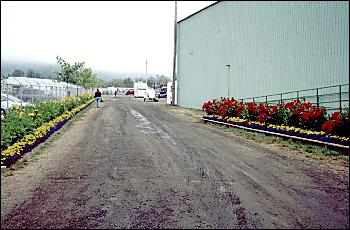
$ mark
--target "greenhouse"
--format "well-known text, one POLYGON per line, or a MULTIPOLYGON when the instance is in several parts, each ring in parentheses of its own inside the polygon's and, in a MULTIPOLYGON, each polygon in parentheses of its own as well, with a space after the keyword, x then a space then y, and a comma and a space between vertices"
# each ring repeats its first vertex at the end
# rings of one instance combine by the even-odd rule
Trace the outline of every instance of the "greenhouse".
POLYGON ((90 91, 80 86, 65 82, 58 82, 54 80, 48 79, 33 78, 21 77, 10 77, 7 79, 3 79, 1 82, 1 95, 3 96, 8 94, 18 98, 25 102, 33 103, 39 101, 58 98, 65 96, 69 96, 78 95, 85 92, 90 91))

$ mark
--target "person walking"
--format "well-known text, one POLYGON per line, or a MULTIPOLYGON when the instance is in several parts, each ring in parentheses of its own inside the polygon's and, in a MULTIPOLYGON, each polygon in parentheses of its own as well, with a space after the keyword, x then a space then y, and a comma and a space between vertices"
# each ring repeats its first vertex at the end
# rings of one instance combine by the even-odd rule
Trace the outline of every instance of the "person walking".
POLYGON ((116 99, 117 91, 116 89, 114 93, 115 97, 116 99))
POLYGON ((96 105, 98 109, 99 108, 100 100, 101 102, 102 95, 98 88, 97 87, 97 91, 95 92, 95 96, 94 96, 96 101, 96 105))

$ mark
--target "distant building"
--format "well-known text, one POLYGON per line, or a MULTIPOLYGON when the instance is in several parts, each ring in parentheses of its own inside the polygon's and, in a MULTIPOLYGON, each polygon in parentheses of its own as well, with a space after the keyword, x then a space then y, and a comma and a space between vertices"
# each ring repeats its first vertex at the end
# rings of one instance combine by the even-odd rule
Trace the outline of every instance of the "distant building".
MULTIPOLYGON (((292 91, 343 84, 349 84, 349 1, 251 1, 220 1, 178 22, 177 27, 178 34, 177 55, 178 105, 191 108, 200 108, 205 101, 215 98, 226 97, 244 98, 275 94, 292 91)), ((349 89, 348 85, 342 88, 343 93, 340 97, 349 99, 349 89)), ((348 101, 343 106, 349 107, 348 101)))

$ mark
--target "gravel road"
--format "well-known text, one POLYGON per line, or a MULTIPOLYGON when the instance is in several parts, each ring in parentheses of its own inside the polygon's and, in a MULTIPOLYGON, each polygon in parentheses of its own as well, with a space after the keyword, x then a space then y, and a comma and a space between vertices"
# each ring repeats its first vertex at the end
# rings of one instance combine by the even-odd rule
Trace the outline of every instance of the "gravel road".
POLYGON ((12 176, 1 176, 1 228, 100 228, 258 228, 349 228, 349 166, 333 167, 288 151, 281 148, 274 148, 236 136, 227 134, 215 127, 197 122, 176 113, 163 102, 145 102, 141 99, 120 97, 106 97, 100 109, 93 106, 85 115, 58 138, 36 160, 31 162, 25 167, 14 172, 12 176))

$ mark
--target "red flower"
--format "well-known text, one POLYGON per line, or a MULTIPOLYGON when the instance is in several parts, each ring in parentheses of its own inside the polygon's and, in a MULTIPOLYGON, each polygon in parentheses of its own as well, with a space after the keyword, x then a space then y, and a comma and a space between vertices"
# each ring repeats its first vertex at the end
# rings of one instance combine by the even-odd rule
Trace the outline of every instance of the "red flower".
POLYGON ((299 111, 298 110, 294 110, 293 113, 294 115, 298 115, 299 113, 299 111))
POLYGON ((248 102, 247 105, 247 109, 251 111, 253 110, 255 106, 253 102, 248 102))
POLYGON ((258 107, 260 111, 265 111, 265 107, 263 103, 260 103, 258 107))
POLYGON ((301 115, 301 116, 304 121, 308 119, 310 115, 310 113, 308 112, 306 112, 301 115))
POLYGON ((305 103, 304 104, 305 108, 308 109, 311 107, 311 103, 309 102, 305 103))
POLYGON ((286 105, 286 108, 290 109, 294 107, 294 101, 290 102, 289 101, 286 105))
POLYGON ((321 115, 321 109, 317 107, 313 106, 312 109, 314 110, 309 112, 311 117, 314 118, 320 117, 321 115))
POLYGON ((261 113, 263 114, 259 114, 257 117, 257 118, 259 122, 263 122, 266 118, 268 118, 267 114, 265 113, 261 113))
POLYGON ((325 122, 324 123, 322 126, 322 130, 327 131, 327 129, 330 133, 331 132, 335 124, 333 121, 329 121, 329 120, 325 122))
POLYGON ((334 112, 332 115, 332 117, 336 124, 340 123, 341 122, 340 113, 341 112, 334 112))
POLYGON ((272 111, 275 112, 277 111, 277 106, 272 105, 274 106, 269 106, 269 109, 270 107, 272 111))

